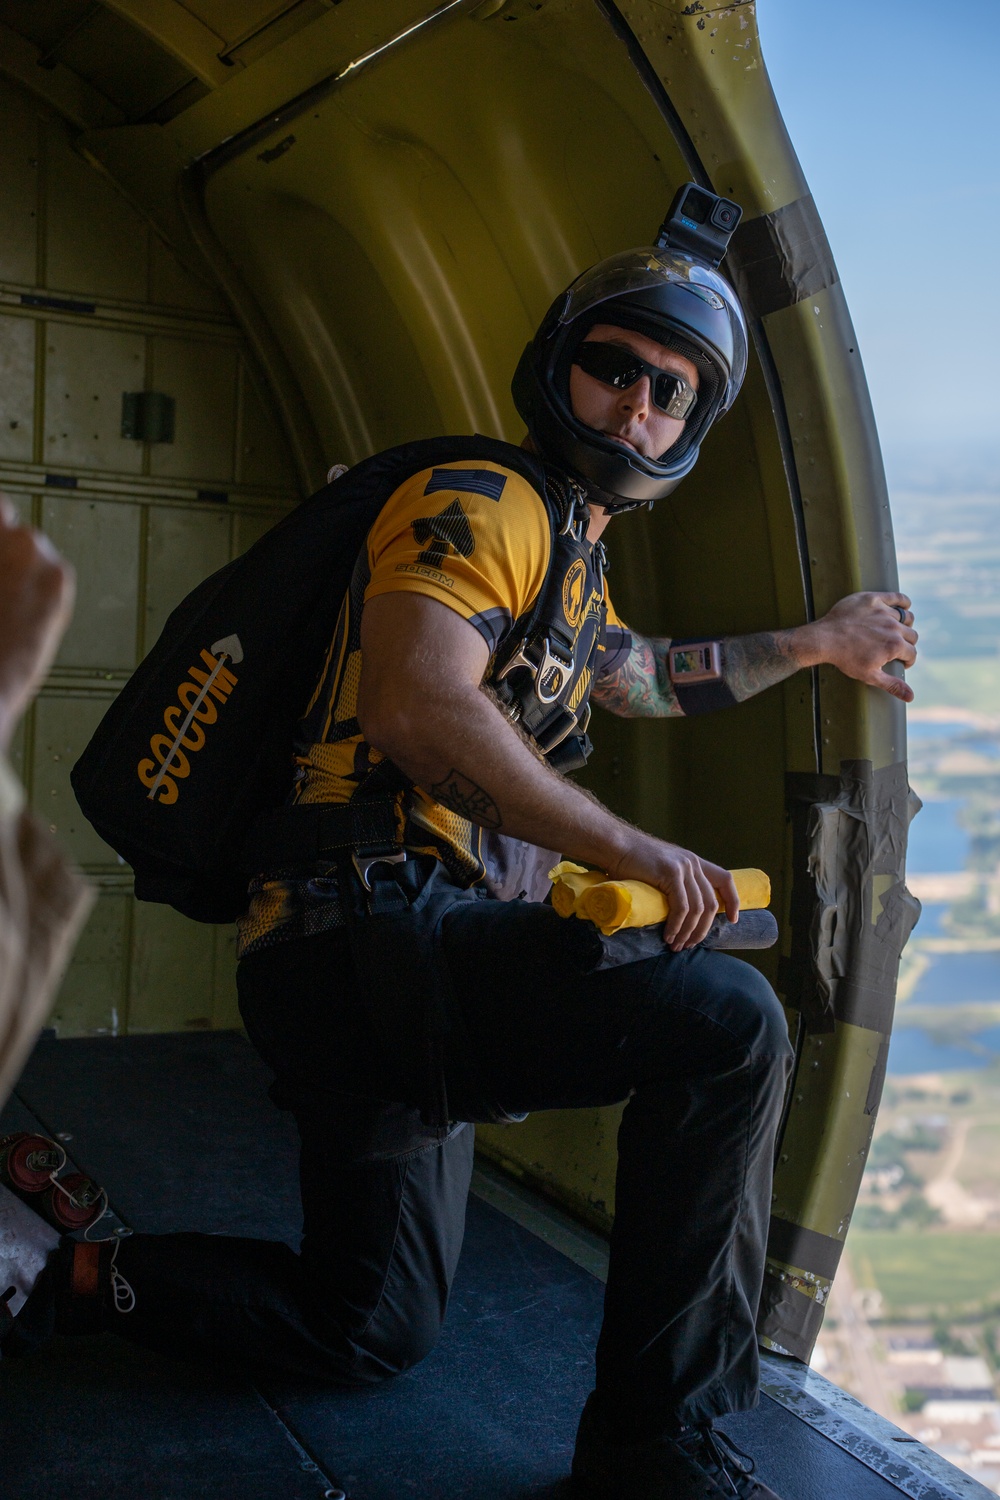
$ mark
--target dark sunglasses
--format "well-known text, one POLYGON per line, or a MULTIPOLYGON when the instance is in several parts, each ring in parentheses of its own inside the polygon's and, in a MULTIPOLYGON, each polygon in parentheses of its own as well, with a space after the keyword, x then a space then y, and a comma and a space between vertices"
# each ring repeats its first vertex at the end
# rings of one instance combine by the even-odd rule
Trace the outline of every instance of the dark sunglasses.
POLYGON ((620 345, 592 340, 580 342, 572 362, 598 381, 619 390, 627 390, 645 374, 649 377, 652 402, 654 406, 668 416, 680 419, 685 418, 697 399, 697 392, 684 378, 646 362, 630 350, 620 345))

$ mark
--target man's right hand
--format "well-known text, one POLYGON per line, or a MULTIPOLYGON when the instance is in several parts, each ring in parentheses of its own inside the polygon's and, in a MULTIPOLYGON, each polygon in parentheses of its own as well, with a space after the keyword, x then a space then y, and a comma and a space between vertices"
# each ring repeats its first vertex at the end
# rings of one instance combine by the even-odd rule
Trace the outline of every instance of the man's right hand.
POLYGON ((664 941, 675 952, 697 945, 706 937, 721 904, 729 921, 735 922, 739 915, 739 898, 731 872, 683 848, 637 832, 633 844, 608 872, 613 878, 642 880, 662 891, 668 902, 669 913, 664 930, 664 941))
POLYGON ((51 664, 73 609, 74 573, 43 534, 19 524, 12 504, 0 495, 0 752, 8 747, 17 722, 51 664))

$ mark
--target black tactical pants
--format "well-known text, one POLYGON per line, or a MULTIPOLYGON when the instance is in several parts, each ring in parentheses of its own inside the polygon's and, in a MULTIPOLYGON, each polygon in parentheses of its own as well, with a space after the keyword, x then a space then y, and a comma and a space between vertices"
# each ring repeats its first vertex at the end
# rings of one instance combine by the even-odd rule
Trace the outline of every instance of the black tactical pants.
MULTIPOLYGON (((485 1097, 512 1113, 628 1101, 620 1131, 617 1204, 603 1329, 597 1352, 597 1386, 607 1417, 629 1431, 703 1419, 756 1403, 758 1367, 754 1330, 769 1212, 774 1138, 791 1057, 783 1013, 770 987, 749 964, 725 954, 697 950, 595 968, 600 946, 589 924, 561 919, 548 906, 486 899, 458 904, 440 927, 439 961, 446 961, 456 1022, 445 1047, 444 1071, 453 1118, 483 1118, 485 1097)), ((239 966, 240 1004, 252 1041, 276 1074, 275 1099, 294 1112, 300 1129, 304 1238, 300 1257, 280 1244, 203 1235, 136 1236, 122 1245, 118 1265, 136 1290, 137 1310, 113 1320, 122 1336, 176 1353, 227 1357, 337 1384, 369 1384, 402 1371, 427 1354, 438 1334, 461 1245, 473 1142, 471 1125, 438 1131, 421 1123, 413 1097, 415 1070, 407 1017, 394 1024, 392 995, 363 993, 345 929, 259 951, 239 966)))

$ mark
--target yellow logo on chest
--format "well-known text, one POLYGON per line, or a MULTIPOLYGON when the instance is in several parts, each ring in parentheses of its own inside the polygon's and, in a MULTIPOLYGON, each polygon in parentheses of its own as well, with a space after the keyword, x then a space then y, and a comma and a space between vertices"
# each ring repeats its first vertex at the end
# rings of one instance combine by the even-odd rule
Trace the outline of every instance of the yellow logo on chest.
POLYGON ((566 621, 570 628, 575 630, 580 622, 584 606, 584 594, 587 570, 583 559, 577 558, 571 565, 564 578, 562 586, 562 605, 566 621))

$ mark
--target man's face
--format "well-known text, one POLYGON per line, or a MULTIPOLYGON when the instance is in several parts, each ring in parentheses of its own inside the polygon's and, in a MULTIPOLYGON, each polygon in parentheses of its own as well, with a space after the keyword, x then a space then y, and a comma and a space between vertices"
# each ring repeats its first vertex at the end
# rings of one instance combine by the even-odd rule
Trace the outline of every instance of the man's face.
MULTIPOLYGON (((586 425, 613 438, 644 456, 657 459, 677 441, 685 427, 685 420, 668 416, 652 403, 649 377, 644 374, 629 388, 620 390, 603 383, 574 364, 570 372, 570 400, 574 415, 586 425)), ((665 371, 682 376, 696 390, 698 385, 698 371, 692 362, 642 334, 612 325, 597 324, 589 332, 584 340, 615 344, 630 351, 649 363, 665 371)))

